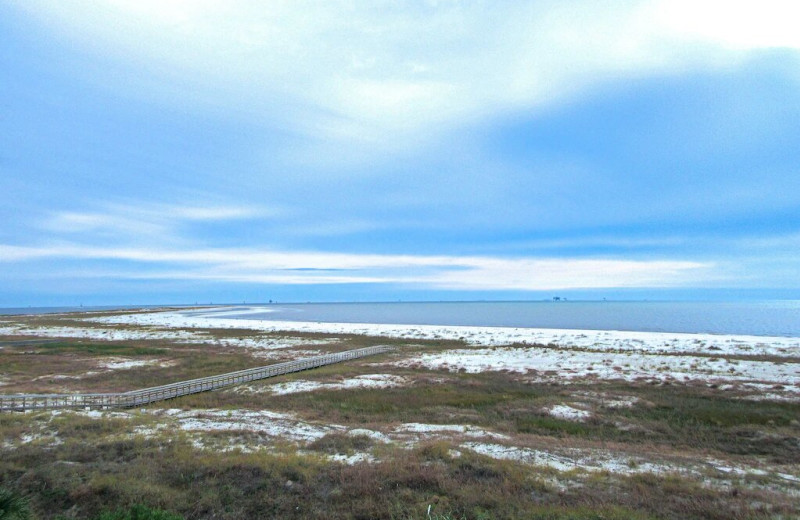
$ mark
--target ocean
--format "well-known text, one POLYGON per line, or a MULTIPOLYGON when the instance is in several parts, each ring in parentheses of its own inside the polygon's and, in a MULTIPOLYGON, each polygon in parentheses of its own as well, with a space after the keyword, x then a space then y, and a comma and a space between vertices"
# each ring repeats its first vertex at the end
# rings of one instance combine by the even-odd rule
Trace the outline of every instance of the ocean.
MULTIPOLYGON (((800 337, 800 300, 783 300, 779 301, 720 302, 616 301, 558 301, 461 302, 319 303, 231 305, 196 311, 204 315, 230 318, 341 323, 399 324, 516 327, 601 330, 702 333, 800 337)), ((0 315, 38 314, 75 311, 154 308, 161 306, 139 306, 19 308, 0 308, 0 315)), ((195 311, 185 310, 184 315, 195 311)))
POLYGON ((326 303, 243 305, 202 313, 207 316, 219 315, 228 318, 321 322, 516 327, 604 330, 729 334, 800 337, 800 300, 783 301, 731 302, 599 301, 471 302, 326 303))

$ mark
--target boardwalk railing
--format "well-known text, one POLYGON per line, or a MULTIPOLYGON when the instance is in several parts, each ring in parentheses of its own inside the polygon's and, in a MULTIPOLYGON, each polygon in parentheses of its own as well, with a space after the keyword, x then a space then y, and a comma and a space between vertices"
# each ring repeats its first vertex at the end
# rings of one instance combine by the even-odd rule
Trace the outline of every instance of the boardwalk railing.
POLYGON ((99 409, 133 407, 190 394, 212 390, 223 387, 271 377, 386 352, 393 349, 388 346, 374 346, 297 360, 185 381, 122 393, 84 394, 16 394, 0 395, 0 411, 19 411, 39 409, 66 408, 82 408, 99 409))

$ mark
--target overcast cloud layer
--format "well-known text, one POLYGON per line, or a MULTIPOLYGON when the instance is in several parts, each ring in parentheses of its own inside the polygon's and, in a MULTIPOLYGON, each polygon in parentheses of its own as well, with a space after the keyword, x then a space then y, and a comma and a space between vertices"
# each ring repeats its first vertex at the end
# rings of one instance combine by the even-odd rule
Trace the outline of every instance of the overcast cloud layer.
POLYGON ((0 187, 5 199, 0 211, 0 305, 283 299, 288 300, 530 298, 559 293, 581 296, 800 297, 800 32, 796 28, 800 7, 789 1, 512 2, 96 1, 68 2, 22 0, 0 4, 0 187))

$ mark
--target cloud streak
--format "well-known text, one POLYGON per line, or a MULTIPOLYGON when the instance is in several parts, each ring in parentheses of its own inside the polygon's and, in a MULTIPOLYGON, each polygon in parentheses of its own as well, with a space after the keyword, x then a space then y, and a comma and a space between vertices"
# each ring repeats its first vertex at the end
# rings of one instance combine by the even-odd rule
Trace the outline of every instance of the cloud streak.
POLYGON ((40 223, 40 228, 59 233, 75 233, 80 234, 95 233, 120 234, 130 237, 140 236, 147 237, 168 235, 169 231, 179 226, 190 223, 209 223, 272 217, 281 214, 282 210, 239 206, 235 206, 156 204, 142 203, 138 204, 111 204, 101 210, 89 212, 69 211, 54 212, 40 223))
POLYGON ((709 278, 713 264, 687 261, 639 261, 608 259, 533 258, 500 258, 473 256, 372 255, 314 252, 292 252, 221 248, 188 250, 83 247, 76 245, 63 245, 51 247, 23 247, 3 245, 0 249, 0 262, 20 262, 47 259, 91 261, 111 260, 131 262, 137 264, 156 264, 160 268, 133 272, 122 277, 145 279, 195 280, 265 284, 398 284, 454 290, 513 290, 528 291, 557 289, 685 286, 709 278))

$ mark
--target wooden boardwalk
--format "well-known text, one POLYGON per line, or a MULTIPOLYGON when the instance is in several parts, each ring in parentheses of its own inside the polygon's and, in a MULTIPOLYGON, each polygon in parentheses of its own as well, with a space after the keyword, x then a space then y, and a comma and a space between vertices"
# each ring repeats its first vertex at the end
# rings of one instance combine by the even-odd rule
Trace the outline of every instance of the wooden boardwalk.
POLYGON ((390 351, 393 347, 385 346, 374 346, 318 356, 196 379, 122 393, 82 394, 12 394, 0 395, 0 411, 20 411, 57 408, 98 409, 134 407, 181 396, 212 390, 223 387, 257 380, 309 369, 390 351))

